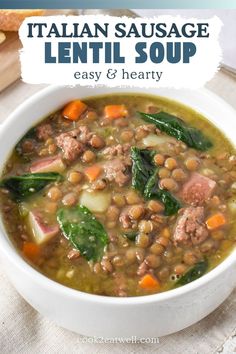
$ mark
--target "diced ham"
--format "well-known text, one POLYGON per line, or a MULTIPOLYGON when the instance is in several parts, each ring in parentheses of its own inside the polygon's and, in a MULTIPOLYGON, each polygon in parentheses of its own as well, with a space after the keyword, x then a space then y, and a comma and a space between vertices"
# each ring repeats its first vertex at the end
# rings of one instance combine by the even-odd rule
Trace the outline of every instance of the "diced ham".
POLYGON ((210 198, 216 186, 216 182, 213 180, 198 173, 192 173, 192 174, 189 180, 184 184, 180 195, 183 200, 188 204, 195 206, 199 205, 203 205, 204 202, 210 198))
POLYGON ((204 222, 204 207, 192 207, 192 206, 185 209, 182 215, 178 218, 173 237, 175 244, 180 244, 178 243, 187 244, 191 243, 195 245, 202 243, 208 236, 208 231, 204 222))
POLYGON ((46 140, 51 137, 53 133, 52 126, 49 124, 43 124, 39 126, 38 125, 36 132, 36 134, 39 140, 46 140))
POLYGON ((59 226, 57 225, 50 226, 44 223, 41 217, 35 212, 30 211, 28 215, 28 220, 33 236, 34 239, 37 244, 42 244, 48 241, 58 234, 59 230, 59 226))
POLYGON ((105 176, 110 182, 114 181, 116 183, 120 186, 122 186, 127 183, 130 178, 130 176, 131 175, 127 174, 127 167, 130 165, 126 163, 126 162, 119 159, 113 159, 115 160, 108 161, 105 163, 103 167, 104 167, 105 176))
POLYGON ((62 160, 60 156, 56 156, 54 157, 50 157, 33 162, 33 163, 30 168, 30 172, 33 173, 53 172, 57 172, 59 173, 64 171, 66 167, 62 160))

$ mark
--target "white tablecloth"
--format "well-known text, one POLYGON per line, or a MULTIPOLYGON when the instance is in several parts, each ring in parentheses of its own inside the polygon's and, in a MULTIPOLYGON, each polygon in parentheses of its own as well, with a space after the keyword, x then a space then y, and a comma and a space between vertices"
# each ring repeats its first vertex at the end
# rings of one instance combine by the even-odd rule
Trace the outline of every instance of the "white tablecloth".
MULTIPOLYGON (((64 354, 69 354, 123 353, 154 353, 169 354, 173 353, 180 354, 209 354, 216 353, 231 354, 236 351, 236 341, 234 336, 236 336, 236 289, 231 295, 221 306, 210 315, 198 323, 178 333, 161 338, 159 344, 102 344, 86 343, 86 338, 63 329, 57 326, 39 314, 19 296, 2 271, 0 261, 0 354, 51 354, 55 353, 64 354)), ((2 93, 0 95, 0 121, 3 121, 15 107, 29 96, 44 86, 32 86, 17 82, 2 93)), ((236 108, 236 81, 222 73, 220 71, 211 82, 206 86, 218 94, 236 108)))

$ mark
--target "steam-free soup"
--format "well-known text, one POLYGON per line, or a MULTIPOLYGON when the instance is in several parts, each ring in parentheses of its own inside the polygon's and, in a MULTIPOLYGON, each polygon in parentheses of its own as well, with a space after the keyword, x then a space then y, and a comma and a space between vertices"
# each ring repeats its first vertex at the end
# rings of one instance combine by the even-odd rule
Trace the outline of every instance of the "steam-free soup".
POLYGON ((73 101, 58 111, 51 114, 25 134, 15 147, 5 166, 0 189, 1 211, 8 234, 23 257, 34 267, 49 278, 69 287, 93 294, 112 296, 138 296, 162 292, 188 283, 198 278, 219 264, 234 247, 236 226, 236 155, 233 147, 221 131, 198 113, 180 104, 164 98, 135 94, 118 95, 114 94, 73 101))

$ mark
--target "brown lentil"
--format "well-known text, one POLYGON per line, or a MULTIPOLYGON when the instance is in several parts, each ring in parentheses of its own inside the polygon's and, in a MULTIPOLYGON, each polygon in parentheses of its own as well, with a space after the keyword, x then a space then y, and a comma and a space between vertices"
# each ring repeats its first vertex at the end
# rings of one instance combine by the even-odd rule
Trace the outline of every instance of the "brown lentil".
POLYGON ((186 265, 185 265, 181 263, 179 264, 178 264, 174 267, 174 271, 177 275, 181 275, 185 273, 187 269, 186 265))
POLYGON ((141 217, 142 217, 145 211, 144 207, 141 205, 135 205, 131 207, 129 211, 129 217, 132 219, 137 220, 141 217))
POLYGON ((128 191, 126 195, 126 200, 129 205, 136 204, 140 202, 141 200, 137 193, 136 192, 131 190, 132 191, 128 191))
POLYGON ((147 248, 150 242, 150 240, 147 234, 144 233, 140 233, 136 238, 136 245, 142 248, 147 248))
POLYGON ((141 249, 137 249, 136 252, 136 257, 139 263, 143 262, 145 254, 145 250, 140 248, 141 249))
POLYGON ((120 211, 116 206, 112 205, 108 208, 106 215, 108 220, 111 221, 116 221, 118 219, 120 212, 120 211))
POLYGON ((67 255, 68 259, 72 260, 75 259, 79 258, 80 256, 80 252, 77 250, 72 249, 72 250, 69 251, 67 255))
POLYGON ((198 158, 194 157, 190 157, 186 159, 185 164, 186 168, 190 171, 194 171, 197 170, 200 164, 200 162, 198 158))
POLYGON ((183 169, 179 168, 177 168, 172 171, 172 175, 171 175, 174 180, 178 182, 182 182, 186 180, 187 176, 183 169))
POLYGON ((74 205, 77 201, 77 197, 75 193, 71 192, 67 194, 63 197, 62 202, 65 206, 70 206, 74 205))
POLYGON ((161 258, 159 256, 152 254, 148 255, 145 259, 145 263, 149 266, 148 267, 152 268, 156 268, 160 266, 161 262, 161 258))
POLYGON ((136 249, 134 248, 131 248, 127 249, 127 250, 125 254, 126 261, 129 263, 127 264, 131 264, 135 262, 136 260, 136 249))
POLYGON ((86 163, 94 161, 96 156, 94 152, 90 150, 87 150, 83 153, 82 158, 83 162, 87 162, 86 163))
POLYGON ((162 167, 164 168, 160 168, 158 174, 161 179, 167 178, 170 177, 171 173, 170 170, 166 169, 168 168, 162 167))
POLYGON ((194 252, 192 251, 186 251, 184 254, 183 259, 185 264, 190 265, 190 266, 195 264, 196 262, 197 264, 198 258, 194 252))
POLYGON ((97 118, 97 113, 94 111, 88 111, 86 114, 85 118, 91 121, 93 121, 97 119, 98 117, 97 118))
POLYGON ((151 247, 150 246, 150 250, 153 254, 158 255, 162 254, 164 252, 164 248, 161 244, 157 243, 153 243, 151 247))
POLYGON ((124 261, 123 257, 122 257, 118 255, 116 256, 112 259, 112 264, 116 267, 122 267, 124 265, 124 261))
POLYGON ((170 272, 168 267, 164 267, 160 269, 157 274, 158 275, 158 279, 159 278, 162 280, 166 279, 168 276, 169 278, 170 272))
POLYGON ((153 225, 152 221, 148 220, 141 220, 138 225, 140 232, 145 233, 149 233, 153 231, 153 225))
POLYGON ((124 130, 121 134, 121 138, 123 142, 130 142, 132 139, 134 135, 133 131, 131 130, 124 130))
POLYGON ((176 191, 178 189, 178 185, 173 178, 163 178, 162 180, 161 178, 160 184, 161 188, 166 189, 170 191, 176 191))
POLYGON ((200 248, 201 252, 205 253, 210 251, 213 247, 214 249, 214 241, 213 239, 209 239, 207 240, 200 245, 200 248))
POLYGON ((93 269, 94 273, 97 274, 101 273, 102 269, 101 264, 99 263, 95 263, 93 269))
POLYGON ((113 270, 112 264, 111 263, 108 259, 104 259, 104 257, 101 262, 101 266, 104 271, 107 272, 111 273, 113 270))
POLYGON ((105 143, 103 139, 99 136, 97 135, 93 135, 90 141, 91 146, 96 149, 100 149, 100 148, 104 147, 105 143))
POLYGON ((155 213, 161 212, 165 209, 164 208, 163 204, 155 200, 150 200, 147 205, 147 208, 151 211, 155 213))
POLYGON ((144 138, 148 135, 148 132, 143 129, 144 128, 139 127, 137 128, 136 129, 135 138, 136 140, 140 140, 144 138))
POLYGON ((68 176, 68 181, 75 184, 80 183, 83 177, 82 173, 78 171, 71 171, 68 176))
POLYGON ((154 161, 157 166, 161 166, 164 165, 165 159, 165 157, 161 154, 156 154, 154 157, 154 161))
POLYGON ((51 187, 48 192, 48 194, 47 194, 50 199, 54 201, 58 201, 60 198, 61 200, 62 194, 61 190, 57 187, 51 187))
POLYGON ((157 238, 156 242, 162 246, 165 247, 167 247, 169 243, 169 239, 167 237, 161 236, 157 238))
POLYGON ((164 165, 167 169, 171 171, 177 167, 177 161, 173 158, 170 157, 166 159, 164 165))

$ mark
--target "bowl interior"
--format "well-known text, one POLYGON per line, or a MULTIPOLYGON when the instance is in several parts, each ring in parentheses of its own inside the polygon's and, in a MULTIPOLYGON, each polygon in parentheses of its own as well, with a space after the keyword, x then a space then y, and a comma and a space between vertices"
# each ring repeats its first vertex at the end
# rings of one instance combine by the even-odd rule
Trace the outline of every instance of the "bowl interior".
MULTIPOLYGON (((0 144, 1 148, 0 161, 0 171, 2 171, 4 164, 13 148, 17 142, 24 134, 32 126, 52 112, 57 110, 69 101, 78 98, 115 93, 144 93, 142 89, 128 88, 122 88, 114 90, 107 88, 100 88, 78 87, 49 87, 36 94, 26 101, 13 112, 0 127, 0 144)), ((153 89, 145 90, 145 94, 163 96, 177 101, 188 106, 202 114, 219 128, 227 137, 234 144, 236 133, 235 125, 236 113, 227 103, 217 96, 205 89, 197 90, 153 89)), ((0 225, 1 229, 0 236, 0 246, 7 255, 19 266, 23 267, 30 272, 49 285, 53 283, 59 289, 64 288, 72 293, 83 294, 83 296, 98 297, 97 295, 86 294, 63 286, 52 281, 36 271, 23 260, 17 253, 6 234, 2 221, 0 219, 0 225)), ((201 278, 181 288, 169 291, 165 293, 149 295, 149 298, 157 297, 161 298, 171 296, 166 293, 178 293, 185 292, 198 285, 202 284, 222 271, 235 261, 235 251, 233 251, 221 264, 201 278)), ((135 298, 126 298, 126 300, 119 298, 113 298, 119 301, 129 301, 132 299, 136 301, 142 301, 135 298)))

